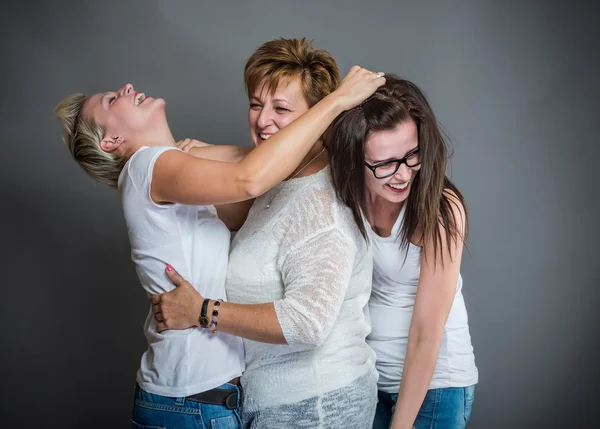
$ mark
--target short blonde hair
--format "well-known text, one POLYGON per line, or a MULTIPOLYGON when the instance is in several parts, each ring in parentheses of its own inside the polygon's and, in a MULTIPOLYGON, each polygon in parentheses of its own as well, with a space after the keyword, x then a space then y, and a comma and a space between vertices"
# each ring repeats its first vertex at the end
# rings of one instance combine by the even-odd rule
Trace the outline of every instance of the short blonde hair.
POLYGON ((63 141, 74 159, 90 177, 113 188, 117 188, 119 176, 127 160, 112 153, 104 152, 100 147, 100 143, 104 137, 105 131, 102 126, 95 123, 92 119, 84 118, 82 112, 85 103, 90 97, 85 94, 77 93, 69 96, 60 101, 54 110, 54 115, 62 125, 63 131, 63 141))
POLYGON ((336 89, 340 82, 339 69, 333 56, 327 50, 313 48, 312 41, 308 41, 304 38, 300 39, 287 39, 282 38, 266 42, 257 49, 248 60, 245 66, 244 75, 245 86, 249 96, 253 94, 264 79, 266 87, 271 92, 275 91, 281 80, 300 76, 304 97, 310 107, 314 106, 317 102, 336 89))

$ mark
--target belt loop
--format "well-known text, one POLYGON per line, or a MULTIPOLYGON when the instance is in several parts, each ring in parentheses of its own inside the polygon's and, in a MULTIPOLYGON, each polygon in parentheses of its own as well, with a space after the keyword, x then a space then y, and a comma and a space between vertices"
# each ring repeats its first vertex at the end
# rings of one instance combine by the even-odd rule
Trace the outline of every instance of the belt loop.
POLYGON ((178 406, 183 406, 185 402, 185 397, 178 397, 176 398, 175 399, 175 404, 178 406))

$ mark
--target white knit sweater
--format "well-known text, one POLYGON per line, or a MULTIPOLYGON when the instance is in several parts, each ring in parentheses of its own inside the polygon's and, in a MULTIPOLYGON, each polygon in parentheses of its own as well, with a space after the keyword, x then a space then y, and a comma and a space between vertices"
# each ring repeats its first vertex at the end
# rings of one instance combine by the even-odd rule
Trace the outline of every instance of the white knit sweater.
POLYGON ((274 302, 276 313, 288 345, 274 345, 245 340, 246 368, 242 381, 246 395, 246 405, 258 409, 297 402, 308 398, 321 397, 327 392, 347 386, 359 377, 374 373, 375 354, 365 341, 370 329, 370 320, 367 305, 371 289, 372 257, 354 222, 350 210, 336 198, 328 167, 315 174, 284 182, 256 200, 243 227, 237 234, 232 244, 226 285, 229 302, 256 303, 274 302))

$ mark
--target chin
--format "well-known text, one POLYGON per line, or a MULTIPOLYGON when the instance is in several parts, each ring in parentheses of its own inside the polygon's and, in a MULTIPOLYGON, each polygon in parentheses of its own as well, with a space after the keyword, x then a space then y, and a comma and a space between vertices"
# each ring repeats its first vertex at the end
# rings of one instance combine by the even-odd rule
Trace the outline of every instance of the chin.
POLYGON ((166 102, 165 100, 161 98, 158 98, 150 101, 158 107, 159 106, 163 108, 166 106, 166 102))
POLYGON ((410 195, 410 190, 408 190, 404 193, 398 194, 393 194, 389 192, 385 192, 385 198, 389 201, 395 203, 401 203, 407 200, 409 195, 410 195))

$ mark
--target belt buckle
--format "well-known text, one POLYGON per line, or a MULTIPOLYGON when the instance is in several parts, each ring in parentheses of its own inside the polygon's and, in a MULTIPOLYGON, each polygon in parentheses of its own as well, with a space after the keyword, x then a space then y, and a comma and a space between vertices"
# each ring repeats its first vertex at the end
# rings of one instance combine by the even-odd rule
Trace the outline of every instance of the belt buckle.
POLYGON ((233 392, 225 397, 224 406, 229 410, 234 410, 238 407, 238 403, 237 392, 235 389, 233 392))

